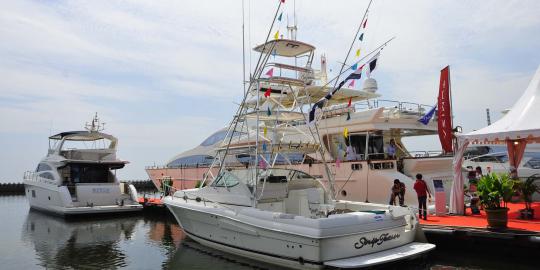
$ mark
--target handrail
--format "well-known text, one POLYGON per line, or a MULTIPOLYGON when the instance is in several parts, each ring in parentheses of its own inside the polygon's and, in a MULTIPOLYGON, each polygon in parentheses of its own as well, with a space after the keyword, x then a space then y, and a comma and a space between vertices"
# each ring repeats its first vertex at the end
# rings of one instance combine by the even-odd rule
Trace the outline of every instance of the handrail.
POLYGON ((224 205, 216 201, 211 200, 204 197, 199 194, 194 194, 189 192, 184 189, 179 189, 171 185, 170 185, 163 183, 164 186, 171 189, 175 190, 175 192, 171 195, 170 195, 174 200, 174 198, 183 199, 187 201, 187 196, 184 196, 184 198, 175 197, 174 195, 177 191, 181 191, 190 195, 192 195, 202 199, 203 203, 210 202, 218 205, 224 208, 226 208, 234 212, 236 216, 238 213, 239 212, 235 209, 224 205))

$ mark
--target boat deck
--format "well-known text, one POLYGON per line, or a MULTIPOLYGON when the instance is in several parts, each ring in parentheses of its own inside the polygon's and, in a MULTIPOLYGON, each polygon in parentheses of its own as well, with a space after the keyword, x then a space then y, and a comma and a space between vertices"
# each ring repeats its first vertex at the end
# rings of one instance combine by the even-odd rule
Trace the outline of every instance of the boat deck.
MULTIPOLYGON (((479 215, 472 215, 470 208, 466 208, 466 216, 428 216, 428 220, 421 220, 422 226, 426 229, 438 229, 436 228, 445 229, 449 228, 456 229, 482 229, 487 230, 487 218, 485 212, 481 210, 479 215)), ((535 211, 535 218, 531 220, 527 220, 519 219, 519 209, 525 208, 524 203, 508 203, 509 210, 508 215, 508 230, 513 231, 526 231, 540 235, 540 202, 536 202, 531 205, 535 211)))

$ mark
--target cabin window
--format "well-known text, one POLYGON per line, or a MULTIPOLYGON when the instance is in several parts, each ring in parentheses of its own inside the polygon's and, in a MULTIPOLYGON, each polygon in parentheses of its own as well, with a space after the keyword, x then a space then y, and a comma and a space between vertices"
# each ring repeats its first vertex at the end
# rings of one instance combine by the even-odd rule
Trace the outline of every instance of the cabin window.
POLYGON ((36 196, 35 190, 32 190, 32 197, 35 198, 36 196))
POLYGON ((212 186, 217 187, 232 187, 237 185, 238 183, 239 185, 239 181, 237 177, 231 173, 227 171, 226 171, 219 175, 218 177, 212 184, 212 186))
POLYGON ((38 168, 37 166, 36 172, 47 171, 49 171, 53 169, 48 165, 44 163, 39 163, 38 168))
POLYGON ((193 156, 182 157, 175 160, 167 164, 167 167, 189 167, 206 166, 210 165, 213 161, 214 157, 209 155, 191 155, 193 156))
MULTIPOLYGON (((367 146, 367 159, 385 159, 383 136, 370 133, 368 141, 366 146, 366 134, 351 134, 346 140, 341 133, 330 136, 330 151, 335 160, 338 158, 346 161, 365 160, 366 148, 367 146)), ((328 144, 327 138, 325 135, 324 142, 328 144)))
POLYGON ((110 171, 108 166, 99 165, 91 164, 72 164, 70 169, 70 173, 72 182, 77 183, 105 183, 114 182, 114 175, 110 171))
MULTIPOLYGON (((227 134, 227 130, 221 130, 223 131, 219 131, 213 134, 203 141, 200 145, 203 146, 210 146, 215 144, 224 140, 227 134)), ((236 137, 241 135, 244 133, 238 131, 234 133, 234 137, 236 137)))
POLYGON ((43 172, 45 173, 40 173, 39 175, 40 177, 52 180, 54 180, 54 175, 52 173, 48 172, 43 172))

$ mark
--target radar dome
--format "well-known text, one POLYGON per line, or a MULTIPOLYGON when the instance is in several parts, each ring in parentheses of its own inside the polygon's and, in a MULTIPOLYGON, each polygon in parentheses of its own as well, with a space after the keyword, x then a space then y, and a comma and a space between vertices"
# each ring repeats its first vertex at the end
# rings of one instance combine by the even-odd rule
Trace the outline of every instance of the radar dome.
POLYGON ((364 81, 363 86, 363 90, 368 92, 375 93, 378 89, 377 82, 375 79, 371 78, 368 78, 364 81))

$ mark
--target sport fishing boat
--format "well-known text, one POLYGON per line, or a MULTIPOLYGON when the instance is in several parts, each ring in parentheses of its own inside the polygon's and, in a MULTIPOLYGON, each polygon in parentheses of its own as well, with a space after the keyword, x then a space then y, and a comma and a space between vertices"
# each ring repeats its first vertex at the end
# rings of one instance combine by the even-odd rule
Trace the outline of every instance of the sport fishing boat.
MULTIPOLYGON (((388 203, 390 188, 396 178, 406 185, 405 204, 415 205, 417 200, 413 187, 416 173, 422 173, 431 190, 434 190, 432 180, 441 180, 448 199, 452 184, 452 155, 445 155, 440 151, 409 151, 402 139, 438 134, 438 119, 436 114, 428 123, 418 122, 420 118, 431 110, 434 106, 402 101, 395 101, 380 99, 376 80, 372 77, 365 79, 362 90, 346 85, 337 92, 323 109, 318 126, 321 145, 325 150, 325 156, 295 152, 277 156, 274 165, 278 167, 291 168, 309 173, 328 185, 323 159, 330 163, 331 173, 338 190, 337 199, 388 203), (396 142, 396 156, 387 156, 386 149, 392 139, 396 142), (347 129, 347 137, 343 136, 347 129)), ((303 66, 269 63, 265 70, 275 70, 262 80, 258 91, 251 91, 246 100, 246 106, 254 107, 259 102, 263 103, 263 110, 275 116, 275 109, 294 106, 298 107, 298 103, 313 104, 326 95, 332 87, 328 86, 326 57, 322 54, 319 71, 312 66, 315 47, 309 44, 292 39, 297 49, 286 54, 297 57, 294 53, 311 54, 309 61, 303 66), (267 106, 266 99, 280 101, 276 106, 267 106), (304 77, 289 76, 298 74, 304 77)), ((217 131, 202 141, 200 145, 173 157, 163 166, 146 166, 146 172, 157 188, 161 190, 164 182, 178 189, 187 189, 196 187, 210 167, 224 140, 232 139, 232 144, 236 147, 255 144, 256 136, 247 132, 238 132, 229 137, 226 128, 217 131)), ((298 110, 295 115, 294 128, 298 134, 309 134, 310 129, 303 113, 298 110)), ((236 161, 237 167, 243 167, 253 156, 239 153, 228 158, 236 161)), ((275 46, 293 46, 286 42, 277 42, 275 46)), ((261 52, 264 44, 254 48, 254 52, 261 52)), ((287 136, 295 137, 297 133, 287 133, 283 139, 288 140, 287 136)), ((253 125, 253 121, 247 120, 245 124, 253 125)), ((212 172, 217 173, 215 167, 212 172)))
MULTIPOLYGON (((331 169, 324 160, 326 155, 315 127, 306 132, 298 127, 298 123, 306 119, 302 109, 322 96, 312 96, 310 90, 312 71, 309 67, 314 55, 314 46, 291 39, 274 38, 254 48, 260 53, 260 60, 237 112, 230 123, 204 175, 201 188, 174 189, 174 194, 165 197, 163 201, 173 214, 187 235, 203 245, 250 258, 292 268, 322 268, 326 266, 341 268, 366 267, 398 260, 420 256, 433 249, 434 245, 426 242, 413 208, 342 200, 337 200, 331 169), (319 155, 328 181, 326 186, 319 179, 302 170, 295 169, 290 157, 296 154, 306 157, 319 155), (286 98, 281 96, 284 91, 294 92, 294 101, 286 102, 286 98), (280 68, 279 76, 273 76, 269 70, 280 68), (274 56, 274 61, 283 60, 283 62, 269 62, 270 56, 274 56)), ((342 93, 318 85, 318 91, 332 92, 337 101, 342 93)))
POLYGON ((49 137, 49 148, 47 156, 41 160, 35 171, 29 171, 24 174, 25 193, 31 208, 61 215, 68 215, 127 212, 143 210, 141 205, 137 201, 137 191, 133 185, 119 182, 114 171, 123 168, 128 162, 116 158, 117 138, 111 135, 102 133, 103 127, 96 115, 91 123, 86 125, 86 131, 75 131, 63 132, 49 137))

